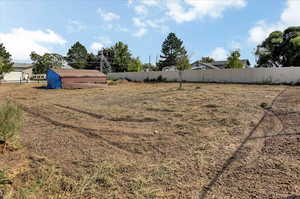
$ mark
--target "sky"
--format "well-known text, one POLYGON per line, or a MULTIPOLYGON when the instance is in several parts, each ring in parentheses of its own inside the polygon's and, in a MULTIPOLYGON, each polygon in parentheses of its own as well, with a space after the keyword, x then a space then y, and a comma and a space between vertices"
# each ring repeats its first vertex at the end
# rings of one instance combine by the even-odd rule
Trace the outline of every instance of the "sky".
POLYGON ((0 43, 3 43, 12 56, 15 62, 30 62, 30 52, 34 51, 39 54, 50 53, 58 53, 64 55, 73 44, 78 41, 85 45, 89 52, 95 52, 104 47, 108 47, 119 41, 126 43, 134 57, 139 57, 144 62, 149 62, 149 56, 152 63, 160 56, 162 43, 170 32, 174 32, 183 41, 191 60, 195 61, 204 56, 210 56, 217 60, 224 60, 232 50, 239 49, 243 58, 251 60, 251 65, 255 64, 254 48, 265 39, 272 31, 283 30, 288 27, 300 25, 300 0, 0 0, 0 43))

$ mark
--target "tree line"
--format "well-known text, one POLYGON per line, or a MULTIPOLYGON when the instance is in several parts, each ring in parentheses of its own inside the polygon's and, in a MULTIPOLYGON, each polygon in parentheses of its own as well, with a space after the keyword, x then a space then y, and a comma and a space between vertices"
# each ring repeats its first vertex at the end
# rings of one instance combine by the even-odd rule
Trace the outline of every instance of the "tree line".
POLYGON ((80 43, 81 42, 76 42, 68 51, 66 56, 58 55, 60 54, 47 53, 43 55, 39 55, 33 51, 30 56, 34 66, 33 71, 36 74, 41 74, 46 73, 49 68, 61 68, 67 64, 75 69, 85 69, 98 70, 102 69, 103 73, 114 72, 138 72, 143 69, 143 65, 139 58, 140 57, 133 57, 127 45, 121 42, 119 42, 112 46, 108 48, 104 48, 99 50, 97 54, 89 53, 85 46, 80 43), (107 62, 101 62, 104 56, 107 62))
MULTIPOLYGON (((183 41, 177 37, 175 33, 170 33, 162 44, 161 55, 158 63, 155 65, 148 63, 143 64, 139 58, 140 57, 133 57, 132 54, 127 45, 122 42, 118 42, 113 46, 101 49, 95 54, 88 52, 85 46, 78 42, 74 43, 68 51, 66 56, 55 53, 45 53, 44 55, 40 55, 33 51, 30 56, 33 64, 33 72, 36 74, 41 74, 46 73, 49 68, 60 68, 64 65, 67 64, 76 69, 88 69, 101 70, 106 73, 111 72, 138 72, 143 70, 160 71, 165 67, 170 66, 175 66, 179 70, 191 69, 190 58, 183 44, 183 41), (107 62, 100 64, 104 57, 107 62)), ((257 63, 256 67, 281 67, 300 66, 300 27, 290 27, 283 31, 273 31, 261 44, 257 46, 255 54, 257 58, 257 63)), ((0 42, 0 77, 4 73, 10 72, 12 70, 13 62, 10 53, 5 49, 4 45, 0 42)), ((228 63, 227 68, 241 68, 243 65, 240 60, 241 55, 239 49, 231 52, 227 59, 228 63)), ((214 62, 214 59, 210 57, 204 57, 198 62, 210 63, 214 62)))

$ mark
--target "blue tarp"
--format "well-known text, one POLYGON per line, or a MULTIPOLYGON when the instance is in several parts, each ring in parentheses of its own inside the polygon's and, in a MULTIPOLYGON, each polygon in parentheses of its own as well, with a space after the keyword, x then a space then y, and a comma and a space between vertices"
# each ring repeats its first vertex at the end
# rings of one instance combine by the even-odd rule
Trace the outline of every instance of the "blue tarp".
POLYGON ((50 89, 61 89, 62 87, 61 79, 59 75, 52 70, 50 69, 48 69, 47 74, 47 88, 50 89))

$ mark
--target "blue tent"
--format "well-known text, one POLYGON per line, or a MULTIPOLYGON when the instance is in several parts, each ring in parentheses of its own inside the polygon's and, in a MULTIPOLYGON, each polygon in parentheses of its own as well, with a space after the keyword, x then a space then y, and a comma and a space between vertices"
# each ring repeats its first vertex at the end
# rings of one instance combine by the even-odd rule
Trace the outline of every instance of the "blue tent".
POLYGON ((50 89, 61 89, 62 87, 61 77, 55 72, 53 70, 49 69, 48 68, 47 75, 47 88, 50 89))

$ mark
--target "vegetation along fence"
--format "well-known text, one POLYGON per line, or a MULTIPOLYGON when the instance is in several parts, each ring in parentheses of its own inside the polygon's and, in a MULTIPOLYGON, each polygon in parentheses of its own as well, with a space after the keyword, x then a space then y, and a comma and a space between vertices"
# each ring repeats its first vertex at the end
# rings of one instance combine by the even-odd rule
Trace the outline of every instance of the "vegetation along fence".
MULTIPOLYGON (((182 72, 182 77, 183 81, 188 82, 203 82, 226 83, 240 83, 263 84, 300 84, 300 67, 284 67, 282 68, 258 68, 236 69, 212 70, 188 70, 182 72)), ((160 72, 137 72, 115 73, 111 73, 108 75, 110 79, 125 79, 133 81, 153 81, 157 80, 174 81, 180 81, 179 72, 160 72)))

